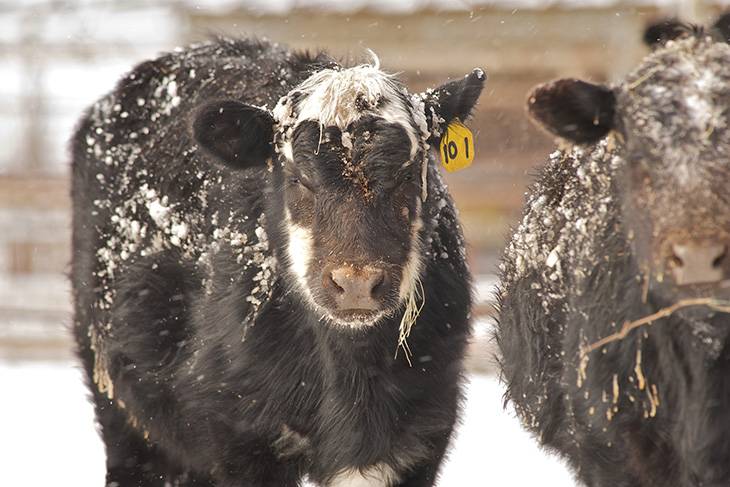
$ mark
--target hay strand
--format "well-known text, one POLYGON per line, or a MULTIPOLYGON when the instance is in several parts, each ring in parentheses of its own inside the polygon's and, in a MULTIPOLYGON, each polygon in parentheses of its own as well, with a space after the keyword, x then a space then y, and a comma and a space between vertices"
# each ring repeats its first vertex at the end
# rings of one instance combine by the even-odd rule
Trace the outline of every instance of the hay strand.
POLYGON ((726 313, 730 313, 730 302, 721 301, 711 298, 692 298, 681 300, 652 314, 636 320, 625 322, 619 331, 581 348, 579 357, 584 358, 587 354, 608 344, 625 338, 632 330, 645 325, 649 325, 658 320, 669 316, 678 310, 683 308, 697 306, 706 306, 714 310, 726 313))
POLYGON ((103 352, 102 338, 94 327, 90 325, 88 333, 90 340, 90 347, 94 356, 93 377, 93 381, 97 386, 98 391, 106 396, 110 399, 114 399, 114 385, 109 374, 106 358, 103 352))
POLYGON ((416 284, 410 292, 406 301, 406 305, 399 329, 399 334, 398 343, 394 358, 397 358, 398 349, 402 347, 406 359, 412 368, 412 363, 410 359, 412 352, 407 342, 410 332, 422 310, 425 304, 425 292, 420 278, 416 278, 416 284))

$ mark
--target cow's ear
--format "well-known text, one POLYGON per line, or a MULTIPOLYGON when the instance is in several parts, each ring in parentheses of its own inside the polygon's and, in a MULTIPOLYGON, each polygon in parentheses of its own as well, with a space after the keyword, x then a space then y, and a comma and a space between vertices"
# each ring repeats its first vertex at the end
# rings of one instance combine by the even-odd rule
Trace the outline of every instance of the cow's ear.
POLYGON ((562 79, 553 82, 541 85, 534 89, 528 98, 528 112, 534 121, 551 133, 558 136, 579 144, 596 142, 614 128, 615 122, 615 110, 616 98, 614 92, 610 88, 574 79, 562 79))
POLYGON ((694 27, 692 25, 682 22, 676 18, 663 18, 655 21, 647 25, 644 32, 643 40, 646 45, 653 49, 660 47, 668 42, 688 35, 693 32, 694 27))
POLYGON ((713 25, 713 29, 718 32, 722 39, 726 42, 730 43, 730 12, 727 12, 719 17, 713 25))
POLYGON ((426 118, 431 132, 430 145, 436 145, 448 125, 456 119, 464 121, 470 116, 483 89, 487 78, 485 73, 481 68, 477 68, 461 79, 446 83, 437 88, 425 92, 420 95, 424 101, 426 118))
POLYGON ((239 169, 264 165, 272 155, 273 131, 274 120, 267 111, 235 101, 217 101, 203 106, 198 109, 192 124, 193 137, 198 145, 204 150, 213 155, 220 164, 233 169, 239 169))

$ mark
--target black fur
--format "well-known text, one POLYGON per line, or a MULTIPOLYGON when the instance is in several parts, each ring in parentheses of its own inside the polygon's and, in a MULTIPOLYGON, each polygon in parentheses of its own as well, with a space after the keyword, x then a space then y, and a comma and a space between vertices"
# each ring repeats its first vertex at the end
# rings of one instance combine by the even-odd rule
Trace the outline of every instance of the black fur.
POLYGON ((210 151, 212 155, 234 168, 243 168, 266 160, 272 156, 273 126, 274 122, 271 116, 265 111, 233 101, 225 101, 204 105, 194 118, 193 129, 193 134, 196 141, 201 147, 210 151))
MULTIPOLYGON (((470 281, 454 207, 430 155, 428 197, 423 207, 424 228, 420 232, 424 265, 420 275, 425 291, 425 305, 409 338, 413 365, 395 351, 402 308, 366 330, 334 328, 304 300, 287 269, 282 224, 284 177, 278 166, 272 174, 264 162, 271 155, 270 120, 261 111, 239 110, 240 104, 272 108, 279 99, 315 71, 337 65, 327 56, 294 53, 267 41, 219 39, 140 64, 84 116, 73 140, 73 285, 76 341, 96 407, 97 417, 107 453, 107 484, 125 487, 175 485, 296 487, 304 475, 323 486, 344 470, 386 465, 400 477, 399 486, 433 486, 457 416, 463 355, 469 333, 470 281), (257 138, 239 137, 229 129, 253 124, 257 138), (209 100, 235 100, 235 104, 209 105, 209 100), (207 151, 200 150, 189 130, 192 120, 193 132, 207 151)), ((348 201, 330 197, 330 215, 348 201)), ((353 221, 366 237, 369 220, 353 221)), ((456 115, 465 116, 471 108, 460 102, 456 115)))
POLYGON ((615 96, 609 88, 573 79, 562 79, 537 87, 528 98, 528 113, 547 130, 553 134, 579 144, 584 144, 594 142, 607 134, 614 126, 615 96))
POLYGON ((687 23, 675 18, 669 18, 658 20, 649 24, 644 31, 643 40, 645 44, 653 49, 661 47, 670 41, 692 36, 699 37, 706 35, 714 35, 718 40, 730 42, 730 13, 725 13, 717 18, 710 29, 706 30, 703 26, 687 23))
POLYGON ((715 29, 719 34, 725 42, 730 42, 730 11, 720 16, 713 25, 713 29, 715 29))
POLYGON ((691 24, 685 23, 675 18, 667 18, 659 20, 647 25, 643 36, 643 40, 646 45, 653 48, 659 47, 671 40, 675 40, 687 36, 692 35, 697 28, 691 24))

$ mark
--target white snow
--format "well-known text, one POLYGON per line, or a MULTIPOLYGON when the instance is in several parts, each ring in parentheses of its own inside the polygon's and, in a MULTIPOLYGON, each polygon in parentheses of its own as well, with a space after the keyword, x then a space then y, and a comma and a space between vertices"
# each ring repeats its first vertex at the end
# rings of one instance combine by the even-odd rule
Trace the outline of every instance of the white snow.
MULTIPOLYGON (((0 470, 0 486, 39 487, 51 485, 58 487, 101 487, 104 482, 104 457, 103 446, 95 430, 92 407, 87 400, 88 393, 82 383, 80 370, 71 362, 0 362, 0 390, 2 394, 0 405, 0 456, 3 460, 0 470)), ((571 486, 575 484, 564 465, 554 457, 540 451, 533 440, 522 430, 513 414, 502 409, 503 388, 494 377, 477 375, 470 378, 463 423, 453 442, 451 453, 443 469, 439 487, 452 487, 470 485, 504 485, 527 486, 534 485, 571 486)))
POLYGON ((96 432, 92 406, 86 399, 87 393, 81 381, 81 372, 69 363, 21 363, 0 363, 0 388, 3 392, 0 404, 0 456, 3 460, 0 470, 0 485, 20 487, 62 486, 75 487, 99 487, 104 485, 104 448, 96 432))

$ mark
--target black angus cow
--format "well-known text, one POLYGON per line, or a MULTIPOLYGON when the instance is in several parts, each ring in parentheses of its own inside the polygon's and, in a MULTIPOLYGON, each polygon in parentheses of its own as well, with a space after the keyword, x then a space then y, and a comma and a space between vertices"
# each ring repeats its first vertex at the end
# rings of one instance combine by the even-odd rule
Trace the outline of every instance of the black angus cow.
POLYGON ((513 403, 525 426, 547 447, 567 459, 582 484, 600 487, 718 487, 730 484, 730 293, 730 47, 698 29, 673 25, 655 27, 648 40, 665 42, 641 62, 640 66, 617 85, 603 86, 567 78, 538 87, 529 97, 528 110, 535 121, 568 143, 552 154, 528 193, 524 215, 505 252, 502 265, 497 336, 507 400, 513 403), (667 40, 683 32, 681 40, 667 40))
POLYGON ((421 95, 409 95, 401 84, 374 64, 343 68, 324 53, 302 54, 265 41, 221 39, 177 51, 137 66, 84 115, 73 141, 73 286, 76 341, 91 387, 107 456, 107 485, 126 487, 144 485, 297 486, 305 478, 324 486, 432 486, 457 416, 464 349, 469 335, 470 284, 461 229, 430 149, 451 120, 468 118, 486 81, 481 69, 421 95))

